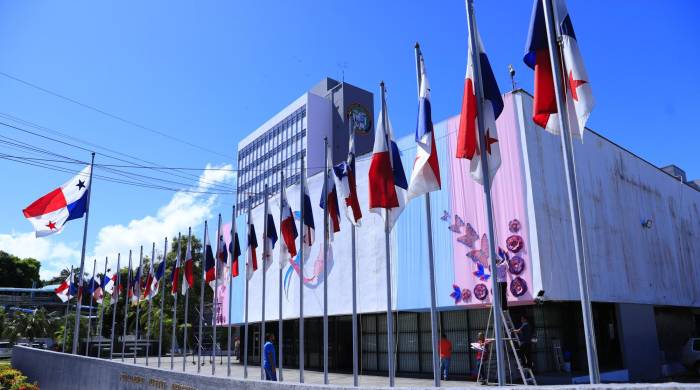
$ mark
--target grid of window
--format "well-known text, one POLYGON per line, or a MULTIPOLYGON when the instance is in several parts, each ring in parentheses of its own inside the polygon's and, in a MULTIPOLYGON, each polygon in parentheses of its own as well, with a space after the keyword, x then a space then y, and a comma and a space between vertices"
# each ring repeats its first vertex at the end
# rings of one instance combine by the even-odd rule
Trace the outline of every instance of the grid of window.
POLYGON ((249 207, 254 207, 263 202, 263 193, 265 184, 269 184, 269 194, 274 195, 280 188, 280 172, 284 170, 285 178, 285 187, 300 180, 301 157, 306 155, 305 147, 307 130, 306 121, 306 106, 302 106, 240 150, 238 156, 239 177, 238 181, 237 206, 239 214, 249 207))

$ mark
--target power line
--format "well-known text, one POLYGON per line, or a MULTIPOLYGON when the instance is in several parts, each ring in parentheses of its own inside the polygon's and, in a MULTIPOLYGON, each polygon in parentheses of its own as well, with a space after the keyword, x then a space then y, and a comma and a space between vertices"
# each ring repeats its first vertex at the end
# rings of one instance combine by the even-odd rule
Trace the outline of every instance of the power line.
MULTIPOLYGON (((97 148, 107 150, 114 153, 126 156, 130 158, 152 164, 156 164, 136 157, 94 144, 76 138, 52 129, 47 128, 19 118, 9 115, 0 113, 0 116, 9 117, 13 120, 24 122, 29 126, 39 130, 60 135, 60 136, 74 139, 78 142, 88 144, 97 148)), ((15 129, 19 131, 68 146, 76 148, 83 151, 92 151, 78 145, 65 141, 46 136, 17 126, 0 121, 0 125, 15 129)), ((195 181, 205 183, 222 190, 231 190, 231 187, 214 182, 211 182, 200 177, 189 173, 178 174, 171 171, 164 171, 162 172, 172 176, 188 179, 184 175, 192 177, 195 181)), ((102 153, 99 155, 129 164, 131 165, 124 167, 142 167, 144 166, 106 153, 102 153)), ((150 169, 160 170, 157 164, 150 169)), ((20 142, 18 139, 13 141, 20 142)))
POLYGON ((64 100, 93 111, 121 122, 153 133, 169 139, 189 146, 195 148, 227 158, 231 157, 202 146, 197 145, 169 134, 138 123, 115 114, 106 111, 86 103, 81 102, 77 100, 27 81, 11 75, 4 72, 0 71, 0 75, 4 76, 10 79, 53 96, 64 100))

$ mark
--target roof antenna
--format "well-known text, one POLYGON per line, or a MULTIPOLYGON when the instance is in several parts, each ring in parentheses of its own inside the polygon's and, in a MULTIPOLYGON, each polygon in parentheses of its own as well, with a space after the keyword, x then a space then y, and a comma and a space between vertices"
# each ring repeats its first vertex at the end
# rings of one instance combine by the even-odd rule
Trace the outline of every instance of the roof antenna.
POLYGON ((508 69, 512 84, 512 90, 515 91, 516 89, 517 84, 515 80, 515 76, 516 72, 512 64, 508 64, 508 69))

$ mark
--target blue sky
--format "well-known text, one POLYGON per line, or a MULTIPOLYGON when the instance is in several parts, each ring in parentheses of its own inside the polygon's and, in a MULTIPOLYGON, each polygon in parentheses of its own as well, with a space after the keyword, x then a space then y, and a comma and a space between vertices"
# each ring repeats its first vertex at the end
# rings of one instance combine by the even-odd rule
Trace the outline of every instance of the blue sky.
MULTIPOLYGON (((416 1, 265 1, 252 2, 198 1, 147 1, 0 2, 0 71, 217 153, 211 153, 89 110, 0 75, 0 121, 32 129, 9 116, 31 122, 111 149, 166 166, 193 167, 234 165, 236 142, 325 76, 340 78, 376 93, 381 79, 386 82, 394 129, 400 136, 414 131, 416 110, 415 66, 412 47, 417 40, 422 44, 432 88, 433 116, 437 121, 458 113, 466 62, 467 38, 464 5, 461 1, 422 2, 416 1)), ((700 84, 699 5, 693 0, 661 2, 635 1, 569 0, 569 7, 597 102, 588 126, 655 165, 678 164, 693 178, 700 178, 696 116, 698 101, 695 87, 700 84)), ((98 253, 161 237, 221 212, 228 216, 232 195, 196 195, 128 186, 96 180, 87 254, 98 253)), ((72 222, 61 235, 39 241, 30 237, 31 227, 21 214, 21 208, 66 180, 70 175, 0 159, 0 177, 5 184, 0 210, 0 249, 41 258, 47 275, 67 263, 79 249, 82 230, 81 222, 72 222)), ((511 89, 506 65, 514 64, 518 86, 532 90, 532 73, 521 63, 532 3, 526 0, 480 1, 476 2, 478 26, 502 91, 511 89)), ((81 160, 89 159, 88 153, 0 125, 0 135, 81 160)), ((200 171, 189 171, 183 178, 143 172, 183 183, 174 187, 197 188, 200 171)), ((206 180, 232 187, 234 175, 210 170, 206 180)), ((19 155, 29 154, 0 145, 0 153, 19 155)), ((98 154, 98 162, 118 164, 98 154)))

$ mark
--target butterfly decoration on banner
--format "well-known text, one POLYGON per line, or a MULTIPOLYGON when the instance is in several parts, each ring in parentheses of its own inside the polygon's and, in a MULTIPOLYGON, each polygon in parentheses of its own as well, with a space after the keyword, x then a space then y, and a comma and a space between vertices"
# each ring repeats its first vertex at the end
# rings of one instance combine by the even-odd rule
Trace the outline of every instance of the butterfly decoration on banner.
POLYGON ((483 265, 478 263, 477 264, 477 271, 473 272, 473 275, 478 278, 482 281, 487 281, 491 275, 485 273, 485 269, 483 265))
POLYGON ((443 214, 440 218, 441 220, 445 222, 449 221, 450 215, 450 214, 447 210, 443 210, 443 214))
POLYGON ((465 234, 457 238, 457 242, 461 243, 469 248, 473 248, 474 244, 479 238, 478 234, 471 224, 472 223, 466 223, 465 234))
POLYGON ((489 267, 488 240, 486 234, 483 234, 481 238, 480 248, 469 251, 467 255, 472 261, 485 267, 489 267))
POLYGON ((461 217, 459 217, 456 213, 454 216, 454 224, 448 226, 448 229, 454 233, 460 234, 461 232, 461 228, 465 226, 465 224, 461 217))
POLYGON ((452 284, 453 292, 449 295, 455 300, 455 304, 460 304, 458 303, 462 302, 466 303, 471 297, 471 293, 469 289, 461 289, 458 285, 452 284))

